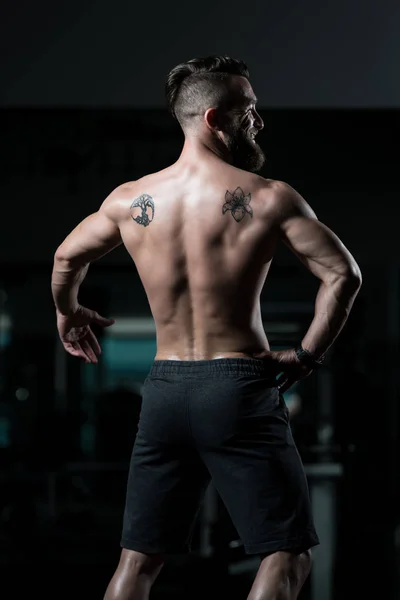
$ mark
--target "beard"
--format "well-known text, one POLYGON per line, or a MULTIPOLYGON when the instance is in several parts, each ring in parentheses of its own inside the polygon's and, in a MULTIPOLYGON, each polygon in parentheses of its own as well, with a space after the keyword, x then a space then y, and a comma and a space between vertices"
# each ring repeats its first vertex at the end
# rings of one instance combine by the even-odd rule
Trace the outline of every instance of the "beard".
POLYGON ((264 165, 266 158, 264 153, 260 146, 251 138, 249 133, 239 128, 230 132, 227 136, 226 145, 232 157, 232 165, 241 169, 252 172, 258 172, 264 165))

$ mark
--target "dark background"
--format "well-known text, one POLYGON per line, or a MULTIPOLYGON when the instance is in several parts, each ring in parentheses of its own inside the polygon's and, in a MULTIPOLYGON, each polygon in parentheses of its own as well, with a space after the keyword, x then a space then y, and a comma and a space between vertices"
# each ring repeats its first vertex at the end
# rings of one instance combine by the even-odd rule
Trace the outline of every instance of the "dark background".
POLYGON ((92 107, 164 108, 163 83, 167 72, 178 63, 196 56, 212 54, 226 54, 240 57, 248 62, 261 105, 267 107, 303 108, 314 107, 398 107, 400 96, 398 65, 400 57, 398 34, 400 7, 396 0, 338 0, 294 2, 290 0, 244 3, 237 0, 192 5, 182 0, 171 3, 137 3, 124 0, 80 2, 76 0, 63 4, 42 0, 34 3, 20 0, 14 3, 3 3, 1 10, 1 48, 3 57, 1 102, 3 106, 92 107))
MULTIPOLYGON (((57 595, 100 598, 117 562, 126 470, 140 406, 142 371, 122 380, 112 376, 123 356, 110 350, 99 367, 83 366, 59 351, 50 288, 53 252, 72 228, 97 207, 115 186, 164 167, 178 158, 183 140, 180 130, 164 109, 163 86, 168 71, 179 61, 219 52, 247 60, 265 126, 259 140, 268 157, 262 175, 287 181, 307 199, 320 219, 337 233, 361 266, 364 282, 346 327, 330 353, 329 368, 299 388, 303 409, 293 417, 293 431, 317 494, 328 493, 316 505, 323 533, 333 527, 337 541, 325 541, 316 553, 315 574, 303 591, 304 599, 354 598, 385 589, 385 598, 399 597, 399 530, 398 446, 399 280, 398 140, 400 129, 399 36, 400 7, 396 2, 291 2, 261 4, 219 3, 194 6, 182 3, 139 6, 124 2, 57 5, 43 2, 2 5, 0 23, 1 64, 0 297, 0 551, 2 579, 7 598, 22 598, 26 589, 57 595), (48 582, 49 572, 56 577, 60 590, 48 582), (329 578, 331 593, 317 586, 329 578), (339 468, 339 476, 329 476, 331 465, 339 468), (334 500, 333 512, 328 512, 329 496, 334 500)), ((214 576, 245 599, 253 567, 238 576, 231 567, 245 562, 240 549, 228 545, 237 538, 222 506, 212 530, 211 554, 206 559, 196 547, 193 557, 174 557, 154 590, 154 597, 211 596, 209 583, 214 576)), ((317 282, 283 247, 274 261, 262 299, 265 325, 274 345, 291 345, 310 321, 317 282), (288 331, 287 336, 277 333, 277 324, 288 331)), ((82 302, 132 327, 132 318, 147 324, 150 315, 144 291, 127 254, 121 247, 92 266, 82 290, 82 302)), ((125 334, 117 343, 132 343, 133 334, 125 334)), ((133 370, 138 362, 131 345, 133 370)), ((151 344, 149 333, 141 340, 151 344)))

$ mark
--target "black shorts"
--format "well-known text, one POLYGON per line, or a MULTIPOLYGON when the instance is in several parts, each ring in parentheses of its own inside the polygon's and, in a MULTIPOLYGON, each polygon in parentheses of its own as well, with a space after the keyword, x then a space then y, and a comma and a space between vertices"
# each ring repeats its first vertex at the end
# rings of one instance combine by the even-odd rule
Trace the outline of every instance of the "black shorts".
POLYGON ((130 465, 121 546, 144 553, 165 553, 189 551, 193 527, 206 489, 211 478, 224 503, 248 554, 259 554, 285 550, 296 550, 309 548, 320 543, 314 528, 307 483, 302 463, 291 434, 287 407, 265 362, 260 359, 218 359, 207 361, 155 361, 144 384, 141 414, 130 465))

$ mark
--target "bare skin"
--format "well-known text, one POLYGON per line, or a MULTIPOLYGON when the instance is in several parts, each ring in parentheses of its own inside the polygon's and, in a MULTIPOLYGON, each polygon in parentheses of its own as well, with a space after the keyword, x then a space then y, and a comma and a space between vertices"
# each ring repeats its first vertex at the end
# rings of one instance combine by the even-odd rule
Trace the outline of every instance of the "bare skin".
MULTIPOLYGON (((52 282, 59 335, 66 351, 88 363, 97 363, 101 349, 90 327, 92 323, 110 327, 114 322, 79 304, 77 292, 90 264, 122 243, 133 259, 145 290, 156 327, 157 343, 157 359, 182 360, 205 360, 236 357, 262 358, 282 373, 279 382, 283 392, 297 380, 310 374, 311 369, 298 361, 293 349, 271 352, 261 319, 260 296, 278 245, 284 242, 321 282, 315 305, 315 316, 301 343, 317 357, 322 356, 336 339, 345 323, 361 284, 360 271, 354 259, 334 233, 319 221, 306 201, 286 183, 266 179, 232 165, 224 131, 218 123, 214 109, 209 108, 197 129, 185 132, 185 145, 178 161, 165 170, 119 186, 103 203, 98 212, 86 218, 64 241, 55 254, 52 282)), ((298 553, 278 552, 263 558, 248 600, 295 600, 309 572, 311 563, 307 548, 298 553)), ((145 600, 162 565, 163 558, 123 549, 119 566, 106 593, 105 600, 145 600)), ((257 132, 263 125, 253 102, 242 121, 247 130, 257 132)), ((246 79, 237 77, 238 94, 248 97, 255 93, 246 79)))

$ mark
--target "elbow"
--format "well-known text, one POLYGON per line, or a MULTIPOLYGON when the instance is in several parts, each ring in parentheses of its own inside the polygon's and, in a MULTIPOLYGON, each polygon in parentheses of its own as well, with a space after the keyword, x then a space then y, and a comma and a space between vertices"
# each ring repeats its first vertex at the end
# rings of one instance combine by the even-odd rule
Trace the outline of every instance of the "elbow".
POLYGON ((69 260, 69 255, 67 243, 63 242, 57 248, 54 254, 54 261, 57 262, 65 262, 69 260))
POLYGON ((71 266, 69 258, 66 255, 62 248, 63 247, 59 247, 54 254, 53 269, 53 271, 63 272, 68 271, 70 270, 71 266))
POLYGON ((61 246, 55 251, 54 256, 54 263, 60 263, 66 260, 61 246))
POLYGON ((360 289, 362 284, 362 277, 361 270, 355 262, 353 263, 349 263, 339 269, 336 269, 330 272, 327 277, 323 279, 323 283, 329 288, 333 288, 342 296, 355 297, 360 289))
POLYGON ((63 277, 71 271, 70 267, 67 259, 65 259, 62 253, 57 250, 54 254, 53 266, 52 271, 52 284, 57 283, 61 277, 63 277))
POLYGON ((345 291, 351 296, 355 296, 359 291, 362 285, 362 274, 360 269, 357 264, 352 264, 341 274, 340 278, 340 287, 345 291))
POLYGON ((64 248, 62 244, 61 246, 59 246, 54 254, 54 266, 60 267, 60 270, 71 270, 79 268, 84 268, 89 264, 81 259, 83 258, 79 256, 73 256, 69 251, 68 253, 68 248, 64 248))
POLYGON ((360 269, 358 265, 354 264, 351 268, 349 273, 347 276, 350 285, 354 287, 357 292, 361 287, 362 285, 362 274, 360 269))

